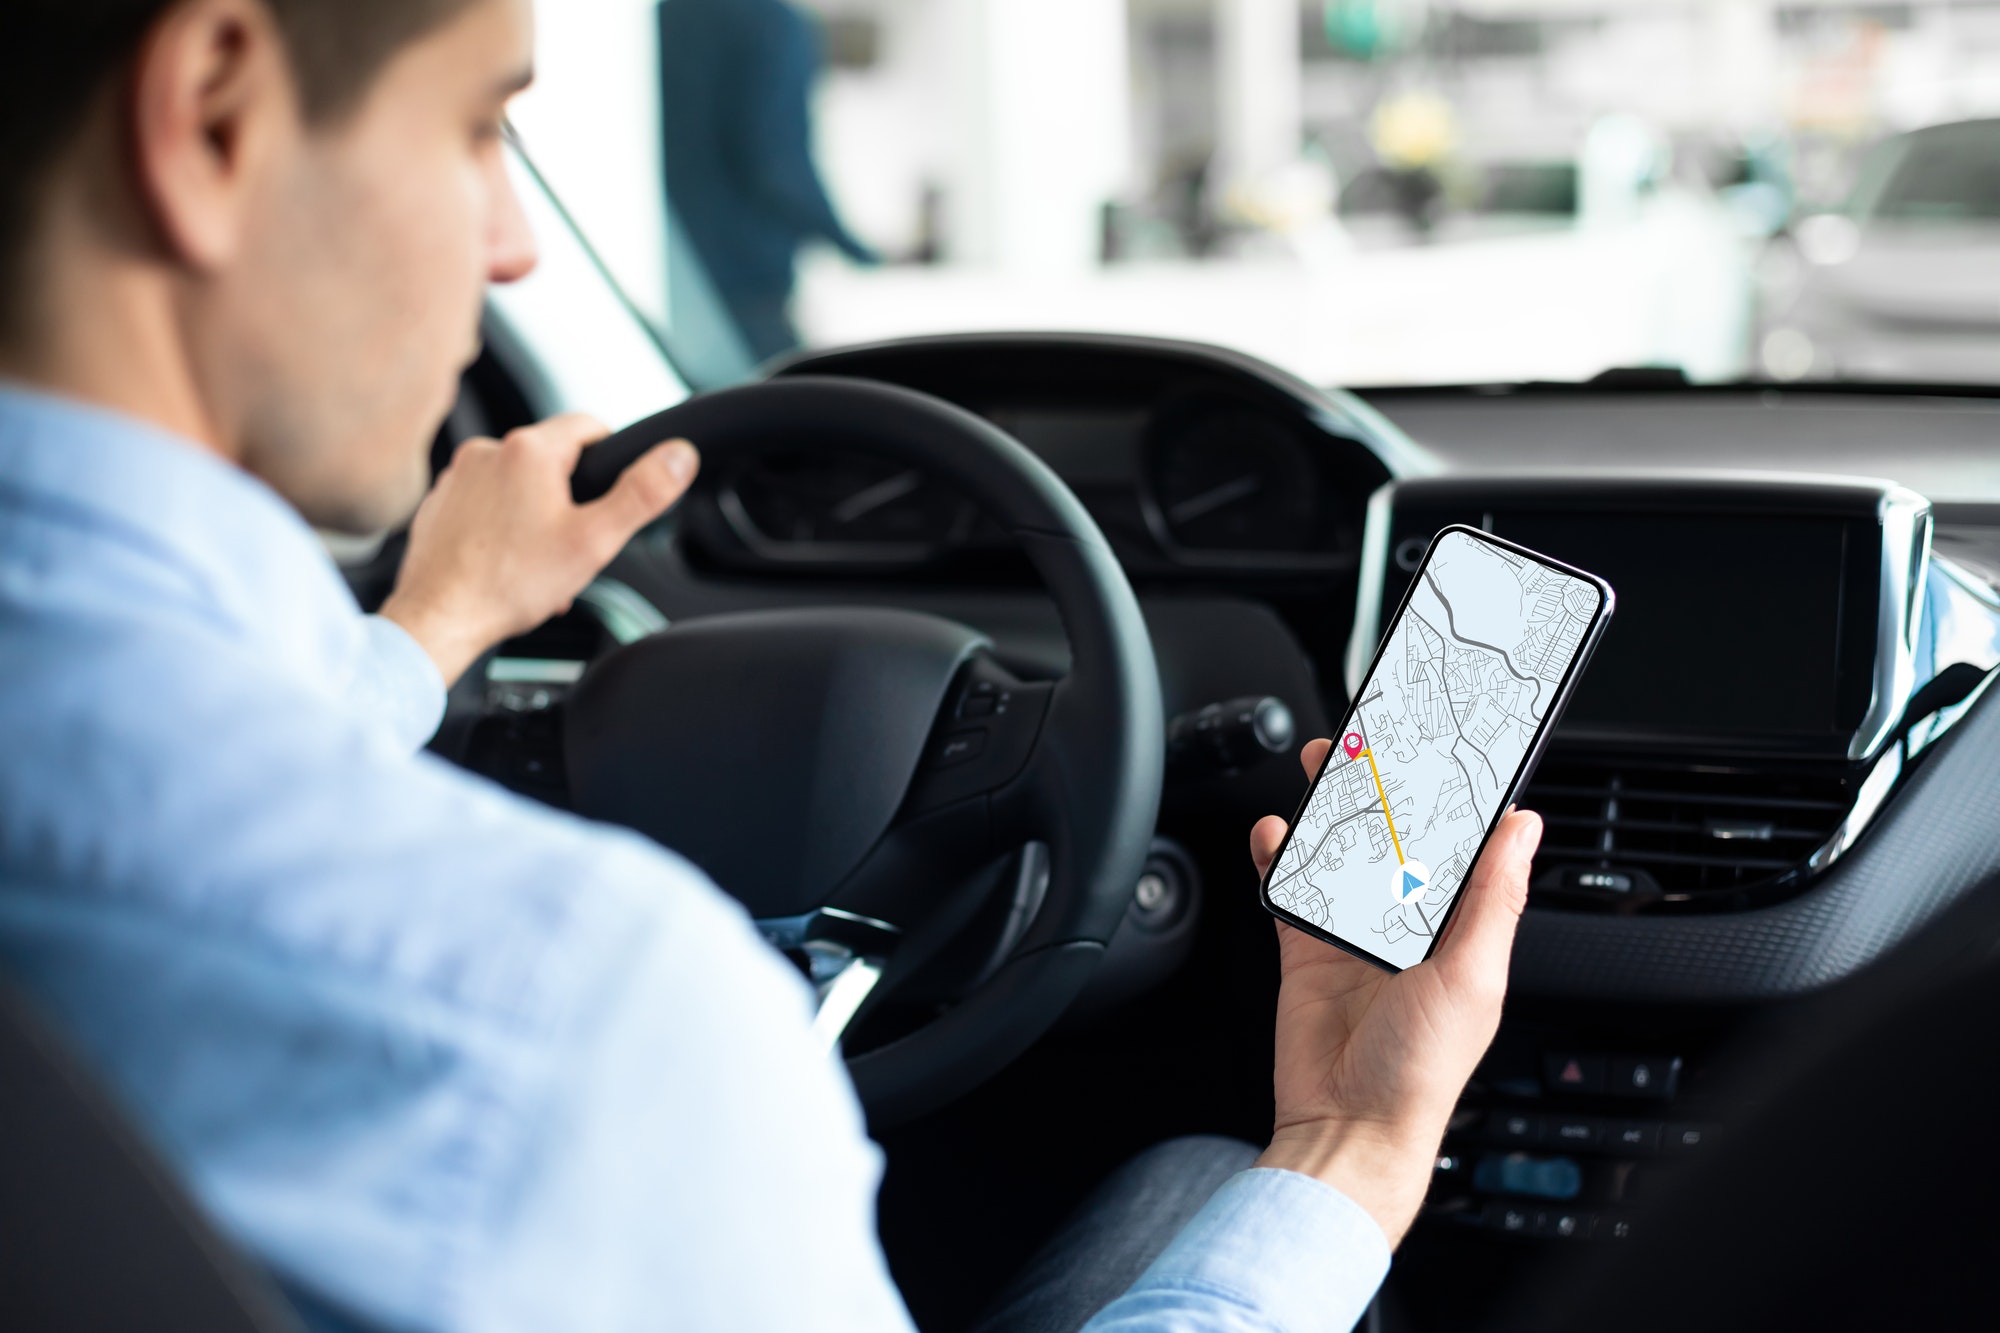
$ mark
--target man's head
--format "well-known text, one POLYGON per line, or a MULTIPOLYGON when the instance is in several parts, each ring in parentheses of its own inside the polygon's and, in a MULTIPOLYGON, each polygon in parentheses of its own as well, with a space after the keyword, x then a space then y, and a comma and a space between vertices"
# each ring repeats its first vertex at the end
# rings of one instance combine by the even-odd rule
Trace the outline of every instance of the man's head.
POLYGON ((0 372, 111 403, 192 435, 265 479, 316 524, 359 532, 400 521, 423 493, 426 446, 475 347, 484 285, 517 277, 533 266, 534 250, 505 174, 500 133, 505 102, 528 78, 532 40, 530 0, 6 0, 0 7, 0 372))

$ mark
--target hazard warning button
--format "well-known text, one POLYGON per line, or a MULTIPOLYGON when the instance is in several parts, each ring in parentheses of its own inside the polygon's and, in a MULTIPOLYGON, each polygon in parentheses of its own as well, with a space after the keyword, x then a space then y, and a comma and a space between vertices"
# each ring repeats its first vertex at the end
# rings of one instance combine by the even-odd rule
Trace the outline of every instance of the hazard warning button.
POLYGON ((1606 1090, 1607 1072, 1607 1059, 1600 1055, 1583 1055, 1557 1052, 1544 1054, 1544 1071, 1545 1083, 1551 1090, 1584 1093, 1602 1093, 1606 1090))

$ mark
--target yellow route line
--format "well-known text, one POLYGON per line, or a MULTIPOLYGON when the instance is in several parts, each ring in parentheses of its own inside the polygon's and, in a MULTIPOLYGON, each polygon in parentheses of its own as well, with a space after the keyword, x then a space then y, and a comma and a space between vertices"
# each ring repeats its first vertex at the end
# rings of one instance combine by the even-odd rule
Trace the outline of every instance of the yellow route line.
POLYGON ((1364 748, 1361 753, 1368 761, 1381 802, 1388 828, 1400 865, 1406 864, 1406 859, 1401 848, 1399 839, 1394 828, 1393 817, 1380 774, 1372 754, 1372 748, 1364 748))

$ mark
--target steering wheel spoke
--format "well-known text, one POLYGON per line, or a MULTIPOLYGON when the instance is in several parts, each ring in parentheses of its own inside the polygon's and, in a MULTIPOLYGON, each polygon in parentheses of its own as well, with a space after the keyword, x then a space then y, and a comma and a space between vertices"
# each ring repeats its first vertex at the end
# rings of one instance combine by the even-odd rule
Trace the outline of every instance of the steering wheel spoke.
POLYGON ((791 917, 760 920, 755 925, 768 942, 801 965, 815 989, 818 1006, 813 1026, 813 1034, 830 1050, 835 1048, 883 976, 888 956, 895 950, 903 934, 901 928, 881 920, 830 907, 791 917))
POLYGON ((905 806, 906 816, 919 816, 965 799, 997 792, 1019 777, 1035 752, 1048 706, 1057 686, 1052 682, 1022 681, 986 652, 978 652, 966 663, 941 708, 905 806))
POLYGON ((830 978, 818 988, 819 1006, 812 1025, 812 1036, 829 1051, 837 1048, 850 1025, 881 980, 884 968, 881 959, 852 956, 843 961, 830 978))

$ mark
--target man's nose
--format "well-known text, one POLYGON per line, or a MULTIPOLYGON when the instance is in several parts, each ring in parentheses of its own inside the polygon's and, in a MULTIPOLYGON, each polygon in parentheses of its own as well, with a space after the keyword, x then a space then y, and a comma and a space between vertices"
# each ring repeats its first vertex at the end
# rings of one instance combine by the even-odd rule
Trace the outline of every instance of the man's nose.
POLYGON ((531 272, 538 261, 538 252, 533 234, 513 185, 503 166, 497 173, 494 211, 489 242, 489 280, 494 283, 508 283, 521 279, 531 272))

